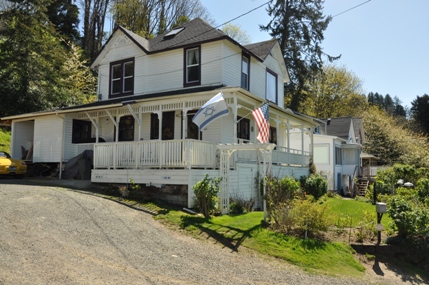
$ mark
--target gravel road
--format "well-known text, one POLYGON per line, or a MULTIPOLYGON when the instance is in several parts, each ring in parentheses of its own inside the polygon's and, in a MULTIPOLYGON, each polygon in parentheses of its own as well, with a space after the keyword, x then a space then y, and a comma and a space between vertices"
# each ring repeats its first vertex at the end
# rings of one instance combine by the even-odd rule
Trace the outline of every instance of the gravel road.
POLYGON ((211 241, 198 240, 171 230, 154 220, 151 215, 96 196, 61 187, 25 185, 25 181, 0 179, 0 284, 235 284, 374 284, 371 280, 338 279, 324 276, 311 275, 281 261, 262 257, 245 250, 235 252, 211 241))

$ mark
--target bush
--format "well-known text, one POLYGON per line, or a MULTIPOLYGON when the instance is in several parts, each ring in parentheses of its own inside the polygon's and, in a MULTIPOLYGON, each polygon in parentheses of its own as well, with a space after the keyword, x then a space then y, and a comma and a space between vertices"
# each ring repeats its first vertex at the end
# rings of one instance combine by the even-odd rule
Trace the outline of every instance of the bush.
POLYGON ((294 200, 291 206, 291 210, 289 216, 291 227, 295 230, 302 233, 307 231, 308 235, 314 235, 321 231, 327 231, 329 223, 325 215, 327 204, 323 204, 313 203, 310 199, 299 200, 294 200))
POLYGON ((195 194, 194 201, 195 204, 198 208, 201 213, 207 218, 209 218, 211 213, 216 209, 217 201, 217 195, 219 191, 219 184, 222 179, 216 178, 209 178, 207 173, 206 175, 202 180, 198 182, 193 186, 194 194, 195 194))
POLYGON ((304 189, 306 193, 311 195, 317 200, 325 194, 327 193, 328 186, 326 178, 320 174, 312 174, 306 179, 304 189))

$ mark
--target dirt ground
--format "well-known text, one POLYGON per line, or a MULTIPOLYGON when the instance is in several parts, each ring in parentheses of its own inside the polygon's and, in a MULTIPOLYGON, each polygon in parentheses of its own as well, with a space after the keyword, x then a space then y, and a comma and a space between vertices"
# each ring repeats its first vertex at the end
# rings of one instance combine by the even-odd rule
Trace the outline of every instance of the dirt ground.
POLYGON ((424 280, 414 274, 402 269, 389 260, 381 259, 367 260, 363 256, 358 256, 367 270, 362 279, 322 276, 309 274, 280 260, 262 256, 244 248, 237 252, 223 246, 214 239, 198 240, 167 228, 158 222, 149 214, 101 197, 94 193, 70 190, 80 186, 79 182, 66 182, 62 185, 43 186, 33 185, 33 181, 0 179, 0 284, 176 284, 330 284, 429 284, 429 280, 424 280))

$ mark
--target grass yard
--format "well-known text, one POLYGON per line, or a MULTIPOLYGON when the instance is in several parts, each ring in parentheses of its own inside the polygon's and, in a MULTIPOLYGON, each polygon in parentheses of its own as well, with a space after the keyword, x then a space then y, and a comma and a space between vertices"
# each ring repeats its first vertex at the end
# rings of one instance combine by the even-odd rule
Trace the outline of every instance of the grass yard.
MULTIPOLYGON (((351 199, 333 198, 329 198, 325 201, 328 205, 327 213, 332 220, 332 224, 343 224, 348 227, 357 227, 362 225, 368 219, 365 216, 371 215, 376 221, 376 212, 375 205, 368 203, 351 199)), ((389 223, 393 220, 386 214, 384 214, 381 222, 386 230, 389 223)))
POLYGON ((5 151, 9 153, 10 153, 10 144, 11 136, 10 132, 7 132, 0 128, 0 151, 5 151))
MULTIPOLYGON (((274 257, 283 259, 309 272, 326 274, 330 275, 363 276, 364 268, 354 257, 353 250, 348 244, 340 242, 327 242, 311 239, 297 238, 274 232, 262 226, 263 212, 253 212, 241 215, 227 215, 206 219, 202 216, 193 215, 177 210, 170 210, 165 213, 157 215, 156 219, 181 228, 194 236, 210 237, 233 250, 237 250, 243 246, 274 257)), ((340 217, 344 214, 352 216, 357 222, 363 211, 375 211, 375 207, 367 203, 336 198, 329 198, 324 202, 328 204, 328 215, 340 217)))

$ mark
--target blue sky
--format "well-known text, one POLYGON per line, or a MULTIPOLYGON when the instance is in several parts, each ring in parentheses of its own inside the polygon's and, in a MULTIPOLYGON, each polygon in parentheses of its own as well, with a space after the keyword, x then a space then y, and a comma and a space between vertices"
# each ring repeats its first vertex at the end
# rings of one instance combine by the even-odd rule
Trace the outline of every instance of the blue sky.
MULTIPOLYGON (((372 92, 377 92, 383 95, 389 94, 392 98, 396 96, 402 101, 402 105, 411 107, 411 102, 419 96, 429 93, 429 0, 346 0, 325 0, 324 14, 335 16, 325 32, 325 39, 322 45, 326 53, 335 56, 341 54, 341 59, 335 63, 340 66, 344 66, 362 80, 365 93, 372 92), (341 14, 343 12, 360 4, 360 6, 341 14)), ((201 0, 202 4, 208 9, 217 24, 222 24, 267 2, 269 0, 201 0)), ((259 24, 267 24, 270 20, 264 6, 232 22, 248 33, 253 43, 270 39, 269 33, 259 31, 259 24)))

